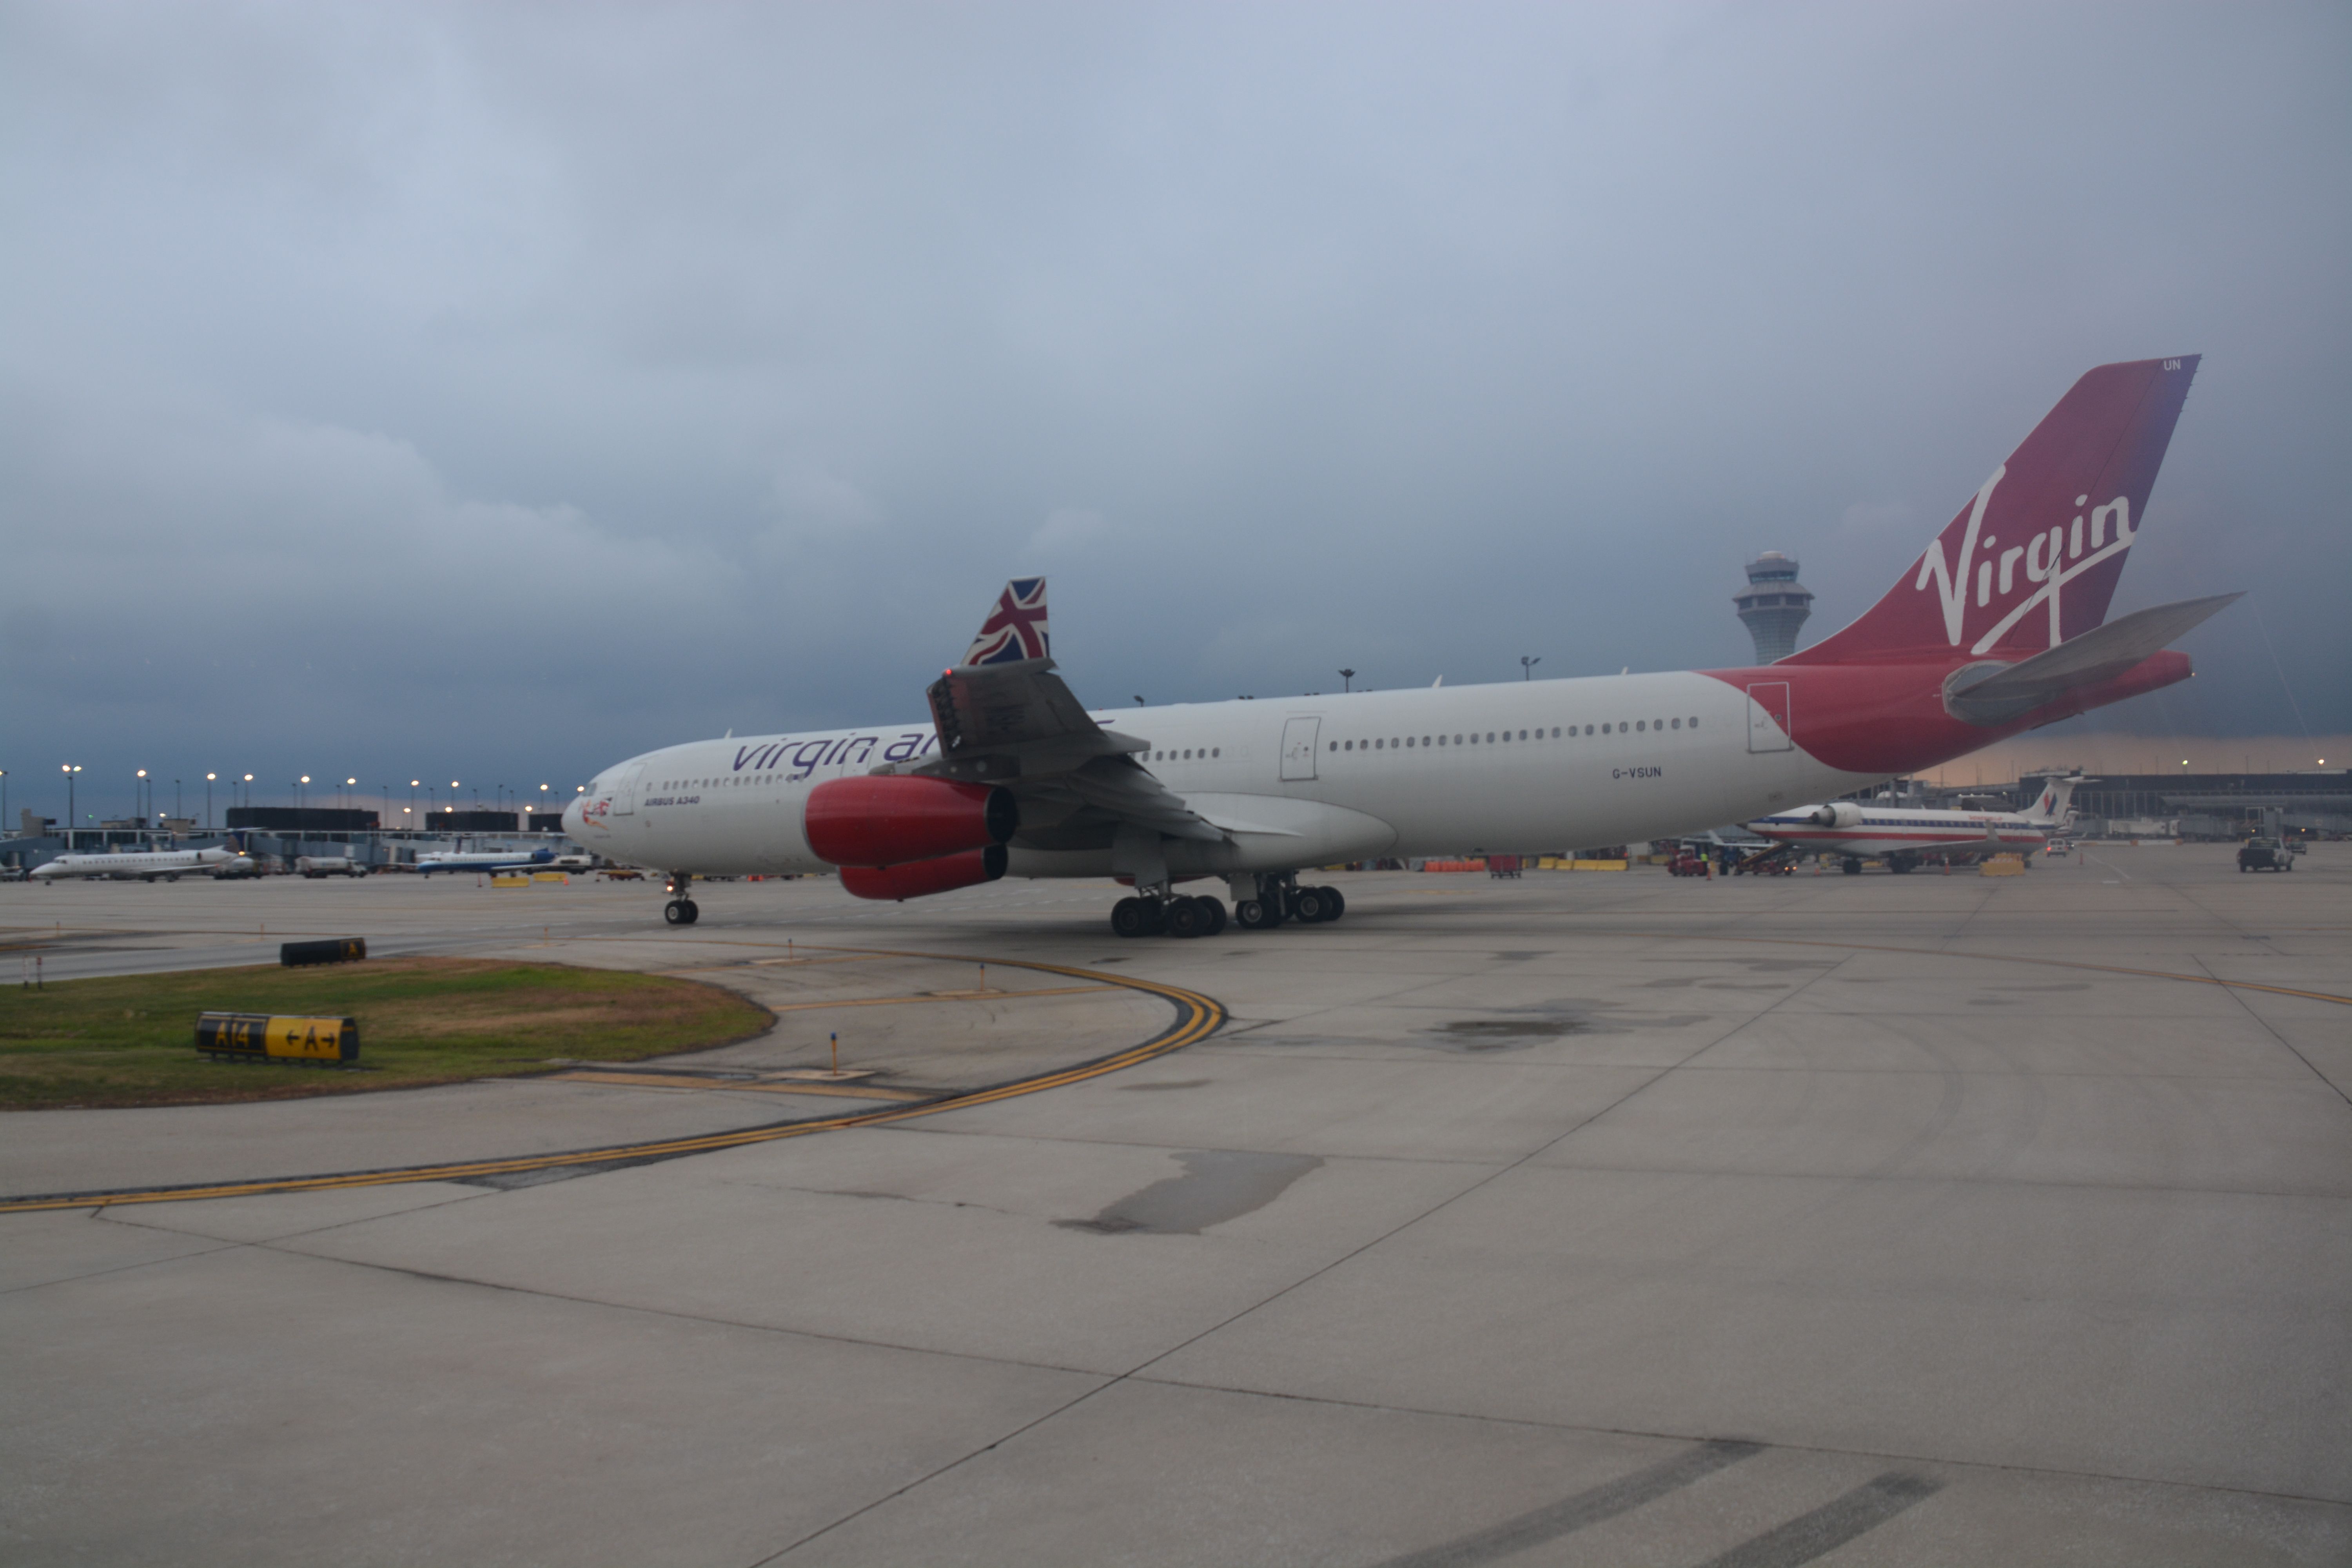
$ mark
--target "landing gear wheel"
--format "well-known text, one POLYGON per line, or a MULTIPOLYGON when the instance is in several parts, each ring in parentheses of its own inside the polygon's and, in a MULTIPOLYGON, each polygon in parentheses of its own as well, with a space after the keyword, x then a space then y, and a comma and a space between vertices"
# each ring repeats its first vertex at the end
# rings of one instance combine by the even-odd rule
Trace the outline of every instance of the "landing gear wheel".
POLYGON ((1235 904, 1233 914, 1234 922, 1242 929, 1249 931, 1263 931, 1271 929, 1279 923, 1280 916, 1267 902, 1258 900, 1243 900, 1235 904))
POLYGON ((1307 887, 1299 890, 1291 900, 1295 914, 1301 923, 1318 923, 1332 917, 1332 911, 1326 899, 1326 889, 1307 887))
POLYGON ((1170 900, 1166 913, 1166 931, 1169 935, 1181 939, 1192 939, 1205 934, 1207 921, 1197 900, 1190 898, 1181 898, 1170 900))
POLYGON ((1139 898, 1130 897, 1118 900, 1112 910, 1111 922, 1114 933, 1122 938, 1137 938, 1159 933, 1162 927, 1162 913, 1158 903, 1139 898))
POLYGON ((1345 913, 1345 898, 1339 889, 1328 887, 1316 889, 1325 903, 1326 912, 1321 918, 1327 921, 1338 921, 1345 913))
POLYGON ((691 900, 677 899, 669 901, 665 908, 665 920, 672 925, 692 925, 698 920, 698 908, 691 900))
POLYGON ((1913 870, 1916 861, 1908 856, 1893 856, 1887 859, 1887 869, 1894 874, 1906 874, 1913 870))
POLYGON ((1843 873, 1848 875, 1860 875, 1863 868, 1861 859, 1854 858, 1846 858, 1842 864, 1843 873))
POLYGON ((1223 931, 1227 922, 1227 916, 1223 904, 1214 897, 1203 896, 1192 900, 1202 910, 1204 923, 1201 935, 1213 938, 1223 931))

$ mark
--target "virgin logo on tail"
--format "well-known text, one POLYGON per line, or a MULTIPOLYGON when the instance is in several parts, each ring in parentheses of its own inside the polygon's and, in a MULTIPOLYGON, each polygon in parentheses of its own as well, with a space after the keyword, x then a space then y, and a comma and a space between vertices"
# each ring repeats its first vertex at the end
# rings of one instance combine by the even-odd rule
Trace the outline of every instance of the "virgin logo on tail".
MULTIPOLYGON (((1975 605, 1989 608, 1997 597, 2005 605, 2016 589, 2021 565, 2026 584, 2041 584, 2011 607, 1969 650, 1973 657, 1989 652, 2035 605, 2048 605, 2048 647, 2062 642, 2062 591, 2065 584, 2105 561, 2126 553, 2136 538, 2128 498, 2119 494, 2107 503, 2075 513, 2071 523, 2032 532, 2024 544, 2000 549, 1998 536, 1979 535, 1994 490, 2008 472, 2005 464, 1986 481, 1975 497, 1960 546, 1957 573, 1948 564, 1941 538, 1932 542, 1921 561, 1913 588, 1922 593, 1933 586, 1940 602, 1948 644, 1958 647, 1963 639, 1973 566, 1975 605)), ((2087 507, 2088 494, 2075 497, 2076 507, 2087 507)))
POLYGON ((2156 476, 2199 362, 2184 357, 2101 365, 2083 374, 1877 603, 1850 626, 1786 660, 1800 665, 2023 655, 2056 646, 2102 625, 2130 547, 2142 525, 2156 476))

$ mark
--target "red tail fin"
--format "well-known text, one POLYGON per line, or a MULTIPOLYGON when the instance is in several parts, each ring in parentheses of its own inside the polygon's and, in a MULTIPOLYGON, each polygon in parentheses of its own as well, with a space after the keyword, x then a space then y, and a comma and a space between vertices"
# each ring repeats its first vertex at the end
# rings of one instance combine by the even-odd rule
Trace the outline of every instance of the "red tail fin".
POLYGON ((1802 664, 2026 656, 2101 625, 2197 365, 2199 355, 2103 365, 2082 376, 1882 601, 1840 632, 1783 662, 1802 664))

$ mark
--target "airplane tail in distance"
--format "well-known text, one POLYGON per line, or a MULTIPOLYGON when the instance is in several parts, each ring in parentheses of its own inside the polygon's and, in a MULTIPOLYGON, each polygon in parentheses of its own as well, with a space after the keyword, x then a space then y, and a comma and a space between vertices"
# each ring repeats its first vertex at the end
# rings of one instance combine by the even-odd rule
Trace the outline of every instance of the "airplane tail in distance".
POLYGON ((2073 816, 2072 798, 2079 785, 2095 781, 2077 775, 2049 780, 2034 804, 2022 815, 2040 824, 2053 826, 2063 826, 2073 816))
POLYGON ((1882 599, 1850 626, 1782 662, 1821 664, 2021 657, 2046 649, 2101 625, 2200 359, 2195 355, 2102 365, 2083 375, 1882 599))

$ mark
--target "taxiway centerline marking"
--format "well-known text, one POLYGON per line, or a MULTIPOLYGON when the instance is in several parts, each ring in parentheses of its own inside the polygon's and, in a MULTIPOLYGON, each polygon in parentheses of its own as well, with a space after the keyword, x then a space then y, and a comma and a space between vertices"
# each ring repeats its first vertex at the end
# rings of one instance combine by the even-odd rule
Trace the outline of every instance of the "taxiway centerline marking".
POLYGON ((892 951, 879 955, 963 963, 990 963, 1159 995, 1177 1007, 1177 1021, 1157 1037, 1117 1053, 1037 1076, 915 1104, 815 1120, 774 1124, 686 1138, 498 1159, 256 1181, 0 1199, 0 1214, 247 1196, 282 1192, 320 1191, 475 1178, 579 1165, 646 1162, 774 1142, 827 1131, 887 1123, 996 1101, 1087 1080, 1181 1049, 1213 1034, 1228 1017, 1223 1005, 1199 992, 1145 979, 1038 962, 892 951))

